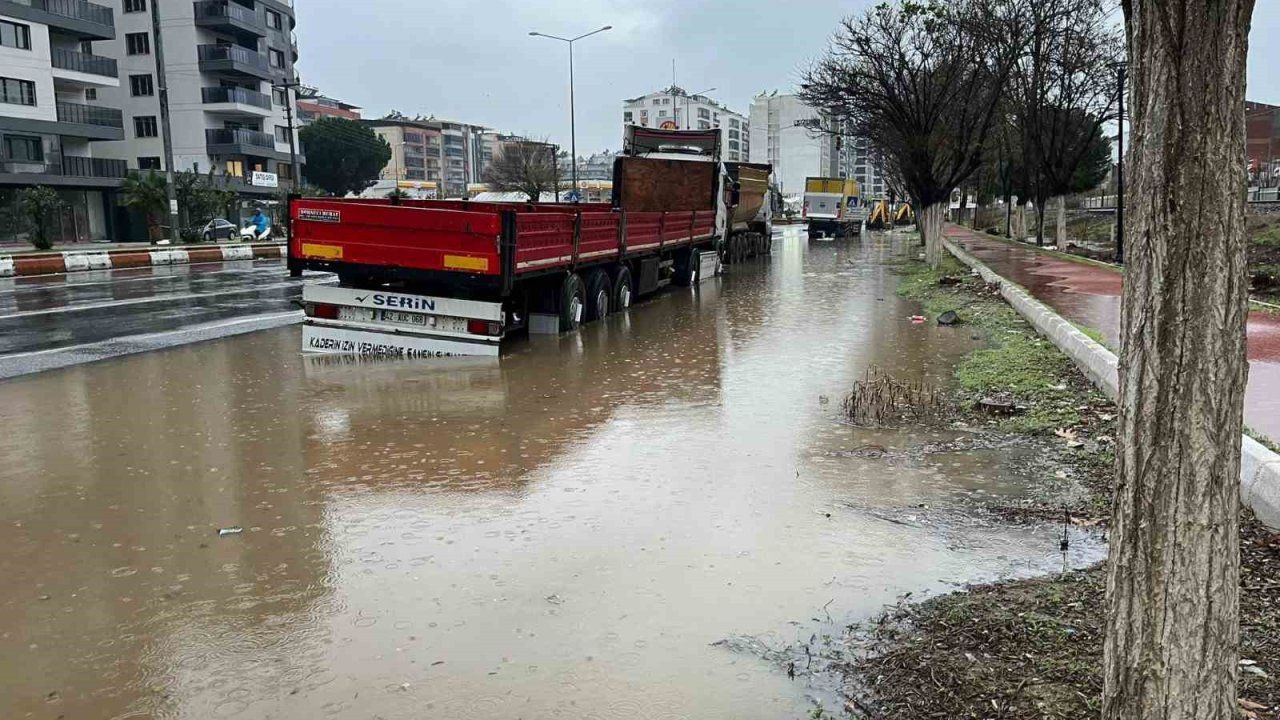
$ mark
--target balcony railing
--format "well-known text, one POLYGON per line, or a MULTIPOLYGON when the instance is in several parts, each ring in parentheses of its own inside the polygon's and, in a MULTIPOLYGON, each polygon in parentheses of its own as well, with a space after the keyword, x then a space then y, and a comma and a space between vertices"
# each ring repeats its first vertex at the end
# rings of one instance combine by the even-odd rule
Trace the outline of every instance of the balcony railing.
POLYGON ((112 8, 81 0, 6 0, 16 4, 23 5, 55 15, 99 24, 114 27, 114 17, 112 8))
POLYGON ((118 77, 117 61, 112 58, 78 52, 61 48, 52 48, 51 53, 51 64, 55 68, 114 78, 118 77))
POLYGON ((107 107, 87 105, 60 101, 55 104, 58 122, 94 125, 117 128, 123 128, 123 117, 120 110, 107 107))
POLYGON ((61 160, 35 161, 18 161, 14 160, 0 161, 0 174, 30 174, 112 179, 124 178, 128 172, 127 162, 123 160, 69 156, 63 156, 61 160))
POLYGON ((266 57, 255 51, 236 45, 199 45, 198 50, 198 61, 229 61, 249 65, 262 70, 268 70, 266 57))
POLYGON ((258 19, 255 11, 228 0, 198 0, 194 5, 195 16, 197 19, 208 18, 233 20, 250 25, 258 25, 258 19))
POLYGON ((257 131, 240 128, 234 129, 218 129, 205 129, 207 145, 250 145, 275 150, 275 139, 273 135, 257 131))
POLYGON ((202 99, 204 104, 235 103, 250 105, 267 110, 271 110, 272 102, 270 96, 254 91, 242 88, 228 87, 207 87, 202 89, 202 99))

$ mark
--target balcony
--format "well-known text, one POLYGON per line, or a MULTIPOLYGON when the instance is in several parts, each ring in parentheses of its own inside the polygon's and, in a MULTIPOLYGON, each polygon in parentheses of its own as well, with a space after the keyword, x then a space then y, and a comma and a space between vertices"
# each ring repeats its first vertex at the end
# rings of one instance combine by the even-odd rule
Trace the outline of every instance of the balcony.
POLYGON ((260 80, 271 80, 273 76, 265 56, 255 51, 236 45, 199 45, 198 50, 198 64, 201 72, 218 73, 249 77, 260 80))
POLYGON ((47 25, 87 40, 106 40, 115 38, 114 14, 110 7, 80 0, 0 0, 0 14, 47 25))
POLYGON ((63 186, 115 187, 128 173, 127 163, 123 160, 69 156, 64 156, 59 160, 53 160, 33 162, 23 161, 0 161, 0 184, 12 184, 21 185, 38 184, 63 186))
POLYGON ((92 139, 111 140, 124 140, 122 112, 113 108, 58 101, 56 105, 57 121, 65 126, 59 129, 60 134, 92 139))
POLYGON ((276 145, 274 135, 244 128, 230 129, 210 128, 205 130, 207 151, 212 156, 243 155, 281 159, 287 158, 288 153, 280 153, 275 150, 276 145))
POLYGON ((230 115, 246 115, 256 117, 266 117, 270 115, 272 102, 268 95, 247 89, 235 87, 202 87, 202 100, 205 112, 230 115))
POLYGON ((55 78, 81 85, 119 87, 117 61, 112 58, 83 53, 61 48, 51 48, 51 63, 55 78))
POLYGON ((195 0, 194 7, 195 24, 200 27, 230 34, 251 42, 266 36, 266 27, 254 10, 245 7, 229 0, 195 0))

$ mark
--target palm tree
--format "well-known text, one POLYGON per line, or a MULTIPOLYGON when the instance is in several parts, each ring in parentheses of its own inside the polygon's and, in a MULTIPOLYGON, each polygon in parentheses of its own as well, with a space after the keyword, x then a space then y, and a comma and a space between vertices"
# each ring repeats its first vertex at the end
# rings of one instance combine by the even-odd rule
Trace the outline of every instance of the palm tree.
POLYGON ((149 170, 145 173, 138 171, 132 172, 124 179, 121 189, 121 204, 143 214, 147 223, 149 240, 153 243, 160 239, 162 233, 158 218, 167 210, 168 202, 167 182, 164 176, 157 173, 153 170, 149 170))

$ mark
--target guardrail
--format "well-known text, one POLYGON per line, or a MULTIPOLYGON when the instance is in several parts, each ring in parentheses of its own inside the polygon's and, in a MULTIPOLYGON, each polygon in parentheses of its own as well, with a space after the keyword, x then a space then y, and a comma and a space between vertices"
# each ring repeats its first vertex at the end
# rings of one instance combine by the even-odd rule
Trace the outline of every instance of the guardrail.
POLYGON ((52 48, 51 53, 51 64, 55 68, 114 78, 118 77, 118 70, 117 61, 112 58, 78 52, 61 48, 52 48))
POLYGON ((94 125, 118 128, 123 128, 123 116, 121 111, 113 108, 58 101, 56 105, 57 120, 61 122, 94 125))

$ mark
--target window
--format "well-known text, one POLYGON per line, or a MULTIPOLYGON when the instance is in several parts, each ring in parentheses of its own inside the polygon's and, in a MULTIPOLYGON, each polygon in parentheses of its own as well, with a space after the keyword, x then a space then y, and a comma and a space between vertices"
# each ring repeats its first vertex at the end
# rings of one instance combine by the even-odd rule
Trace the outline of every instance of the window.
POLYGON ((267 27, 278 31, 282 29, 282 19, 280 14, 271 10, 265 10, 267 27))
POLYGON ((666 117, 668 113, 667 114, 667 110, 660 110, 659 113, 659 117, 666 117))
POLYGON ((633 112, 624 112, 624 122, 629 123, 633 121, 633 112))
POLYGON ((141 96, 150 96, 154 95, 154 87, 153 76, 150 74, 137 74, 129 76, 131 95, 136 97, 141 96))
POLYGON ((282 51, 274 49, 269 49, 268 53, 269 55, 269 61, 272 68, 283 69, 285 66, 285 59, 282 51))
POLYGON ((736 119, 730 119, 729 124, 730 128, 739 128, 740 126, 739 121, 736 119))
POLYGON ((655 97, 652 101, 652 105, 656 106, 661 104, 661 100, 655 97))
POLYGON ((705 108, 697 108, 697 117, 702 118, 710 119, 711 113, 709 109, 705 108))
POLYGON ((739 143, 736 141, 729 141, 728 144, 729 149, 735 151, 739 149, 739 143))
POLYGON ((273 102, 277 105, 285 105, 288 103, 287 92, 284 88, 273 88, 272 93, 273 102))
POLYGON ((244 174, 244 168, 243 161, 239 160, 227 160, 225 164, 225 174, 231 177, 242 178, 244 174))
POLYGON ((138 157, 137 160, 138 168, 144 170, 161 170, 161 160, 159 156, 146 156, 144 157, 138 157))
POLYGON ((425 180, 425 171, 418 169, 407 169, 405 174, 407 180, 425 180))
POLYGON ((84 92, 84 97, 86 101, 97 101, 97 88, 87 88, 84 92))
POLYGON ((0 21, 0 46, 10 47, 25 50, 31 50, 30 35, 30 30, 28 25, 5 21, 0 21))
POLYGON ((728 131, 727 135, 729 139, 736 140, 740 139, 740 131, 732 129, 728 131))
POLYGON ((279 179, 286 179, 284 180, 292 179, 292 166, 288 163, 277 163, 277 174, 279 179))
POLYGON ((404 135, 404 142, 412 144, 421 145, 423 142, 423 135, 420 133, 406 132, 404 135))
POLYGON ((137 116, 134 118, 135 132, 135 137, 140 138, 149 138, 158 136, 158 129, 156 116, 137 116))
POLYGON ((275 128, 275 141, 278 143, 282 143, 286 144, 290 141, 289 132, 289 128, 286 126, 281 126, 277 125, 275 128))
POLYGON ((139 33, 129 33, 125 35, 127 52, 128 55, 146 55, 151 53, 149 35, 145 32, 139 33))
POLYGON ((699 129, 710 129, 710 123, 705 120, 699 120, 699 129))
POLYGON ((13 161, 40 162, 44 160, 42 139, 37 136, 5 135, 3 147, 5 159, 13 161))
POLYGON ((669 98, 664 98, 663 97, 662 102, 663 105, 667 105, 671 104, 671 99, 669 98))
POLYGON ((0 102, 7 103, 32 106, 36 105, 35 85, 32 81, 0 77, 0 102))
POLYGON ((126 13, 130 13, 145 12, 147 9, 146 0, 124 0, 123 7, 123 11, 126 13))

